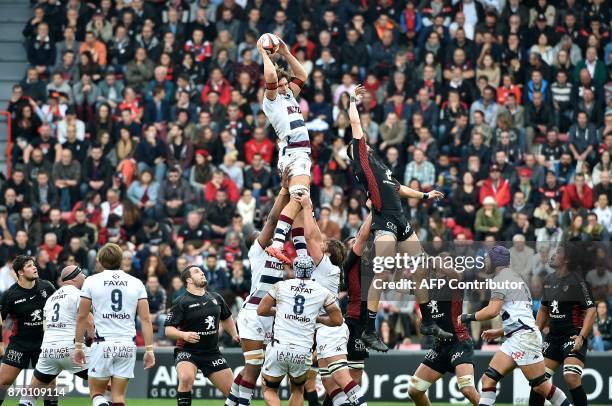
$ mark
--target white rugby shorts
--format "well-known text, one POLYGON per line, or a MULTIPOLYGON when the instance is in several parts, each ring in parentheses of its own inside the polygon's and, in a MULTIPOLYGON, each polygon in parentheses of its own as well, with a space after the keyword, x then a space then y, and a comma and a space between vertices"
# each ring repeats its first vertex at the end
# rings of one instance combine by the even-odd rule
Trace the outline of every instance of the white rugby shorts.
MULTIPOLYGON (((41 373, 47 375, 51 375, 55 376, 60 374, 64 370, 73 373, 77 373, 87 369, 87 365, 83 366, 76 365, 73 360, 74 350, 74 343, 70 342, 66 342, 62 343, 43 343, 39 357, 35 369, 41 373)), ((87 359, 89 355, 89 348, 84 348, 87 359)))
POLYGON ((319 359, 323 359, 339 355, 347 355, 347 347, 349 336, 349 330, 347 325, 344 322, 341 326, 335 327, 331 327, 321 324, 317 324, 316 335, 316 342, 317 356, 319 359))
POLYGON ((257 308, 244 308, 240 310, 237 319, 237 325, 239 334, 241 338, 256 341, 262 341, 265 345, 270 342, 272 334, 272 328, 274 317, 262 317, 257 315, 257 308))
POLYGON ((536 330, 532 331, 525 330, 514 334, 502 343, 500 350, 507 355, 512 358, 517 365, 522 366, 535 364, 543 361, 544 359, 542 352, 542 337, 540 332, 536 330))
POLYGON ((297 151, 292 153, 287 153, 279 157, 277 167, 281 176, 283 173, 285 168, 290 168, 289 178, 304 175, 311 176, 311 160, 310 156, 307 152, 303 151, 297 151))
POLYGON ((130 379, 134 377, 134 368, 136 360, 136 345, 131 341, 103 341, 92 344, 88 365, 91 366, 88 373, 89 376, 95 378, 105 378, 114 377, 130 379))
POLYGON ((284 344, 275 343, 267 346, 264 365, 263 364, 262 373, 271 377, 281 377, 288 375, 294 378, 301 377, 309 371, 312 363, 312 354, 311 349, 291 344, 284 344))

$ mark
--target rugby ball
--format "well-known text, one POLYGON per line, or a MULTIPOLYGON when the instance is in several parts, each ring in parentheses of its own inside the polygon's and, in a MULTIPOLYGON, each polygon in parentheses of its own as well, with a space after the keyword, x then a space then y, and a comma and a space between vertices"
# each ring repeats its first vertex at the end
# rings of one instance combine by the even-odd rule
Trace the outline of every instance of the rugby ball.
POLYGON ((280 41, 276 35, 269 33, 264 33, 260 38, 263 48, 269 55, 273 54, 278 51, 280 43, 280 41))

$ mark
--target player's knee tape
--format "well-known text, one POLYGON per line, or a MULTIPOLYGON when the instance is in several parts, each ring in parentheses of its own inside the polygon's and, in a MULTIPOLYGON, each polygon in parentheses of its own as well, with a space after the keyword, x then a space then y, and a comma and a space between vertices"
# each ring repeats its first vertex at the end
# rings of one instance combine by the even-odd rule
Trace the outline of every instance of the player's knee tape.
POLYGON ((563 373, 564 375, 569 374, 574 374, 580 376, 581 376, 583 372, 583 368, 581 366, 572 364, 568 364, 563 366, 563 373))
POLYGON ((529 381, 529 385, 532 387, 536 387, 547 381, 548 379, 545 374, 530 380, 529 381))
POLYGON ((265 386, 272 389, 277 389, 280 387, 281 381, 268 381, 266 378, 262 377, 264 382, 265 386))
POLYGON ((463 375, 465 376, 461 376, 457 377, 457 384, 459 389, 461 389, 467 387, 475 387, 475 383, 474 376, 472 375, 463 375))
POLYGON ((244 353, 245 363, 247 364, 259 366, 263 364, 265 356, 264 354, 264 350, 263 349, 260 349, 256 350, 248 351, 244 353))
POLYGON ((496 382, 499 382, 503 377, 503 375, 493 368, 489 366, 485 372, 485 375, 490 378, 496 382))
POLYGON ((555 370, 548 367, 546 367, 545 370, 545 374, 549 379, 554 375, 555 371, 555 370))
POLYGON ((289 187, 289 193, 292 198, 300 196, 304 194, 308 194, 309 192, 309 187, 304 185, 298 184, 294 185, 289 187))
POLYGON ((350 369, 357 370, 363 370, 365 366, 365 365, 364 361, 348 361, 348 366, 350 369))
POLYGON ((332 362, 328 365, 328 369, 331 374, 333 374, 341 370, 346 369, 348 368, 348 364, 346 360, 340 360, 332 362))
POLYGON ((428 389, 432 384, 432 383, 425 380, 416 376, 412 376, 409 383, 409 387, 421 392, 426 392, 428 389))
POLYGON ((35 369, 33 374, 36 378, 38 380, 43 383, 48 384, 52 382, 57 376, 58 375, 51 375, 45 374, 35 369))
POLYGON ((322 379, 327 379, 331 378, 331 373, 328 368, 324 367, 320 367, 322 368, 319 368, 319 373, 322 379))

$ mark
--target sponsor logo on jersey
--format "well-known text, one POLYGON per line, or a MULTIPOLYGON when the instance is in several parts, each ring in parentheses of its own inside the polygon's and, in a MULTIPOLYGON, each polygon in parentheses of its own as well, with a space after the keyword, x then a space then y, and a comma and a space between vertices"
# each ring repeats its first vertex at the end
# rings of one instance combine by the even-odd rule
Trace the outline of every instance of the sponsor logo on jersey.
POLYGON ((115 280, 105 280, 104 282, 104 286, 127 286, 128 284, 128 282, 127 281, 115 280))
POLYGON ((309 323, 311 320, 310 318, 303 316, 299 316, 292 314, 285 314, 285 319, 301 322, 305 323, 309 323))
POLYGON ((16 300, 14 303, 14 304, 18 304, 26 301, 26 298, 21 298, 23 299, 16 300))
POLYGON ((110 345, 104 347, 103 350, 104 358, 133 358, 135 355, 135 347, 131 345, 110 345))
POLYGON ((525 352, 523 351, 519 351, 515 352, 512 352, 511 354, 511 358, 514 360, 519 360, 521 359, 525 356, 525 352))
POLYGON ((219 366, 224 365, 227 363, 225 359, 224 358, 220 358, 211 362, 212 366, 215 367, 219 366))
POLYGON ((555 318, 564 318, 565 316, 564 314, 560 314, 559 309, 559 303, 557 300, 553 300, 551 303, 550 317, 555 318))
POLYGON ((292 114, 297 113, 301 114, 302 112, 299 106, 287 106, 287 110, 288 114, 292 114))
POLYGON ((388 228, 394 232, 397 232, 397 226, 393 223, 388 221, 386 224, 387 228, 388 228))
POLYGON ((132 318, 131 317, 129 314, 121 313, 106 313, 101 315, 105 319, 128 320, 132 318))
POLYGON ((179 352, 176 357, 176 362, 182 361, 183 360, 187 360, 191 358, 191 354, 187 352, 179 352))
POLYGON ((312 293, 313 289, 314 288, 309 288, 302 286, 292 286, 291 285, 290 290, 293 291, 301 293, 312 293))
POLYGON ((198 303, 195 303, 190 305, 189 304, 188 308, 193 308, 198 307, 202 304, 198 303))
POLYGON ((454 362, 463 355, 463 353, 465 352, 461 351, 453 354, 451 358, 451 363, 454 362))
POLYGON ((215 329, 215 320, 214 316, 210 315, 205 318, 206 328, 208 330, 215 329))
POLYGON ((32 321, 33 322, 41 321, 42 319, 42 310, 40 309, 36 309, 31 313, 32 321))
POLYGON ((426 354, 425 359, 432 360, 434 360, 438 355, 437 351, 431 350, 426 354))
POLYGON ((48 295, 46 290, 42 290, 41 293, 41 294, 43 298, 47 298, 48 295))
POLYGON ((16 363, 20 363, 23 356, 23 353, 12 349, 8 350, 5 354, 5 359, 8 361, 14 362, 16 363))
POLYGON ((311 357, 310 353, 295 353, 288 351, 278 351, 276 355, 277 355, 277 361, 282 362, 286 362, 294 364, 299 364, 301 365, 306 364, 307 361, 310 361, 311 357))
POLYGON ((70 347, 51 347, 43 348, 40 355, 42 358, 55 359, 60 359, 67 358, 71 356, 70 351, 70 347))

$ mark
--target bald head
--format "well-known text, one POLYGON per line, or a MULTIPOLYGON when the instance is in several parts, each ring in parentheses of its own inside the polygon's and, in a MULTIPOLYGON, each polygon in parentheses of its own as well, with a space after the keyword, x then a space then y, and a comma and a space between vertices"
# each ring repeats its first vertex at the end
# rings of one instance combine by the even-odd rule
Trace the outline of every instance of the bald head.
POLYGON ((64 268, 61 273, 60 278, 62 285, 72 285, 80 289, 81 289, 85 279, 85 276, 79 266, 71 265, 64 268))

